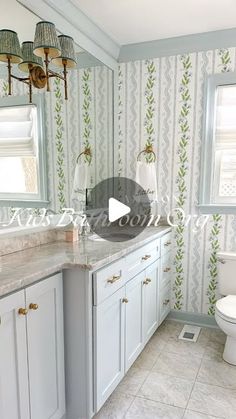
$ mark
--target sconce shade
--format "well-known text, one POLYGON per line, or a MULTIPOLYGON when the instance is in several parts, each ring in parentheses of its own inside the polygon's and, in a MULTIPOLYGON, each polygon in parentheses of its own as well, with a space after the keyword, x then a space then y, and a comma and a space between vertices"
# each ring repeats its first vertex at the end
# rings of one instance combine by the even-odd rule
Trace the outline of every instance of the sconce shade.
POLYGON ((39 66, 43 67, 43 62, 41 58, 36 56, 33 52, 33 42, 29 41, 22 43, 22 48, 21 48, 23 60, 18 66, 21 71, 29 73, 29 69, 28 65, 30 64, 32 67, 39 66))
POLYGON ((46 56, 45 55, 44 49, 48 49, 48 53, 49 57, 54 58, 60 56, 61 52, 59 39, 58 39, 55 26, 53 23, 44 21, 42 21, 37 23, 36 28, 34 42, 33 51, 36 56, 42 57, 46 56))
POLYGON ((63 60, 67 60, 66 61, 67 68, 75 68, 76 66, 76 58, 74 48, 74 42, 72 37, 64 35, 59 35, 58 38, 60 43, 61 51, 61 55, 58 57, 53 59, 52 61, 54 65, 59 66, 63 66, 63 60))
POLYGON ((0 61, 6 62, 8 61, 8 57, 12 57, 10 59, 11 63, 15 63, 14 64, 22 62, 22 57, 20 45, 17 33, 14 31, 6 29, 2 29, 1 31, 0 29, 0 61))

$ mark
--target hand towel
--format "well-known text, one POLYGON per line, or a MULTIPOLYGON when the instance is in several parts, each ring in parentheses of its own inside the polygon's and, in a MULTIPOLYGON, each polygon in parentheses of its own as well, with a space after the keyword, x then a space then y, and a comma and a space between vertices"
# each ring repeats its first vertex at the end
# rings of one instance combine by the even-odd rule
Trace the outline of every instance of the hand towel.
POLYGON ((151 202, 157 201, 158 196, 157 195, 157 181, 156 164, 155 162, 151 163, 137 161, 136 172, 136 181, 145 191, 148 197, 151 202))
POLYGON ((89 164, 85 163, 81 164, 82 163, 77 163, 75 169, 73 185, 72 191, 72 195, 71 197, 72 201, 80 201, 81 199, 85 200, 86 190, 90 187, 91 179, 90 167, 89 164))

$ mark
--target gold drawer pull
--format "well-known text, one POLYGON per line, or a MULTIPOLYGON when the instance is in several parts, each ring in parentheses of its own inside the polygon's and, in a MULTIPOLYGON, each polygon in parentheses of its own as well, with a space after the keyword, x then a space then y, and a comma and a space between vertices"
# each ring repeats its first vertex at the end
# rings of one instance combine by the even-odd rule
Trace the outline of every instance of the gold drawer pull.
POLYGON ((170 301, 170 299, 166 299, 165 301, 164 299, 163 305, 168 305, 170 301))
POLYGON ((151 256, 151 255, 146 255, 142 257, 142 260, 147 260, 152 257, 151 256))
POLYGON ((152 280, 150 278, 146 278, 143 282, 144 285, 148 285, 152 280))
POLYGON ((122 303, 128 303, 128 299, 127 298, 123 298, 122 301, 122 303))
POLYGON ((29 308, 29 309, 33 310, 37 310, 38 309, 38 305, 34 303, 30 303, 29 308))
POLYGON ((169 246, 171 243, 171 241, 167 241, 169 242, 164 243, 164 246, 169 246))
POLYGON ((121 275, 113 275, 113 277, 112 278, 107 280, 107 282, 112 284, 117 281, 121 278, 121 275))
POLYGON ((18 314, 21 315, 22 315, 26 316, 28 312, 29 311, 25 308, 21 308, 18 310, 18 314))
POLYGON ((165 272, 165 273, 171 271, 171 268, 169 267, 166 268, 162 271, 165 272))

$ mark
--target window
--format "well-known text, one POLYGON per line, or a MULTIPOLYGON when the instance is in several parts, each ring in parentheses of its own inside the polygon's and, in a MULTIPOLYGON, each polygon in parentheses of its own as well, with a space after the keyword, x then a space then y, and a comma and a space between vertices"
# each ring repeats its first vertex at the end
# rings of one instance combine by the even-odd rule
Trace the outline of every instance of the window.
POLYGON ((207 84, 207 93, 205 112, 205 141, 203 145, 202 164, 202 171, 200 205, 202 212, 207 212, 232 213, 236 212, 236 75, 233 73, 226 73, 209 77, 207 84))
POLYGON ((46 168, 44 160, 45 159, 43 131, 42 126, 43 122, 42 115, 42 98, 34 98, 34 104, 21 103, 25 101, 21 96, 16 98, 5 98, 0 100, 0 199, 2 205, 6 205, 6 201, 13 205, 13 200, 18 207, 22 201, 25 205, 44 204, 46 199, 45 172, 46 168))

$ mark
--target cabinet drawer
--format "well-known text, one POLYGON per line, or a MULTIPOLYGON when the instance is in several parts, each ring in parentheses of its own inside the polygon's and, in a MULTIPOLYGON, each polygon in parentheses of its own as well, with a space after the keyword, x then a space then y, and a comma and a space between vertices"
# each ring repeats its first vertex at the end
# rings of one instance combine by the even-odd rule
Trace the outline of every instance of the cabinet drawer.
POLYGON ((160 293, 160 325, 169 313, 171 309, 171 282, 168 282, 165 287, 164 287, 160 293))
POLYGON ((152 242, 133 252, 127 256, 125 260, 126 266, 126 278, 127 280, 134 277, 136 275, 143 270, 152 263, 159 258, 160 254, 160 239, 153 241, 152 242))
POLYGON ((162 256, 167 253, 171 249, 172 239, 172 234, 171 232, 165 235, 161 238, 161 256, 162 256))
POLYGON ((122 259, 98 271, 93 274, 93 302, 95 306, 111 295, 121 287, 125 284, 126 280, 124 273, 124 259, 122 259))
POLYGON ((171 252, 169 252, 165 254, 161 258, 161 264, 160 281, 160 289, 161 289, 166 286, 166 285, 171 279, 171 252))

